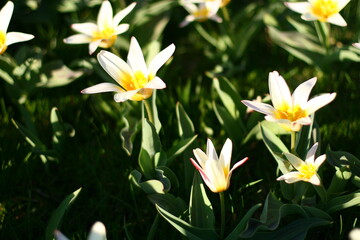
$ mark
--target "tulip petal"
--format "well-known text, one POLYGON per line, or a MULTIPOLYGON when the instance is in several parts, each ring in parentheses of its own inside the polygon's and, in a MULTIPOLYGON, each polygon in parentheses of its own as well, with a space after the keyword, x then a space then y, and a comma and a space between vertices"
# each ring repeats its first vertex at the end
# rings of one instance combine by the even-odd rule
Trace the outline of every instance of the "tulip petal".
POLYGON ((309 150, 307 153, 306 157, 306 161, 304 162, 308 163, 308 159, 313 159, 309 161, 313 164, 314 164, 315 159, 315 155, 318 147, 318 143, 315 143, 309 150))
POLYGON ((82 33, 89 36, 93 36, 94 32, 98 32, 98 28, 96 24, 92 23, 74 23, 76 24, 72 24, 71 27, 74 31, 81 33, 82 33))
POLYGON ((198 149, 194 149, 193 152, 194 155, 197 160, 202 168, 206 167, 205 166, 205 163, 208 159, 208 157, 201 149, 197 148, 198 149))
POLYGON ((285 6, 286 6, 293 11, 297 12, 298 13, 303 14, 309 11, 311 7, 311 4, 308 2, 284 2, 285 6))
POLYGON ((162 89, 166 88, 166 84, 158 77, 155 77, 155 78, 148 82, 144 87, 144 88, 157 89, 162 89))
POLYGON ((114 100, 117 102, 122 102, 126 101, 130 99, 137 93, 142 89, 137 89, 135 90, 134 90, 118 93, 114 95, 114 100))
POLYGON ((318 174, 314 174, 308 181, 309 182, 314 185, 320 186, 319 185, 321 184, 320 177, 319 178, 318 174))
POLYGON ((208 159, 216 160, 216 161, 218 160, 218 156, 215 149, 213 144, 211 140, 209 139, 207 139, 207 147, 206 154, 208 157, 208 159))
POLYGON ((338 13, 337 13, 333 15, 328 18, 327 21, 328 22, 333 24, 336 25, 343 27, 347 26, 347 24, 343 17, 338 13))
POLYGON ((8 1, 0 11, 0 31, 4 32, 5 33, 7 32, 8 26, 12 16, 14 8, 14 6, 13 2, 9 1, 8 1))
POLYGON ((112 7, 109 1, 105 0, 106 1, 103 1, 99 11, 97 21, 97 25, 99 29, 99 31, 101 31, 108 27, 113 27, 113 12, 112 7))
POLYGON ((308 100, 310 93, 316 82, 316 77, 313 78, 301 84, 297 87, 293 93, 292 98, 293 106, 295 106, 299 105, 300 107, 304 107, 308 100))
POLYGON ((351 0, 338 0, 338 6, 340 12, 350 1, 351 0))
POLYGON ((117 26, 123 18, 127 16, 134 8, 136 6, 136 2, 134 2, 122 10, 117 13, 114 17, 113 20, 114 26, 117 26))
POLYGON ((89 236, 88 236, 87 240, 106 240, 106 229, 103 223, 99 222, 94 223, 94 224, 91 229, 90 232, 89 236))
POLYGON ((336 93, 326 93, 328 94, 323 94, 313 98, 307 103, 305 109, 309 115, 316 111, 320 108, 326 105, 332 101, 333 101, 336 96, 336 93))
POLYGON ((291 164, 293 166, 297 169, 301 167, 301 165, 305 164, 301 159, 294 155, 290 153, 284 153, 284 154, 291 164))
POLYGON ((89 55, 92 55, 96 50, 99 46, 102 40, 100 38, 99 40, 93 41, 92 40, 89 44, 89 55))
POLYGON ((124 91, 122 88, 115 84, 111 83, 101 83, 99 84, 98 84, 88 88, 82 90, 81 93, 86 94, 92 94, 106 92, 122 92, 124 91))
POLYGON ((326 159, 326 155, 324 154, 320 156, 315 160, 315 165, 317 169, 319 168, 326 159))
POLYGON ((268 104, 263 103, 259 102, 246 100, 242 100, 241 102, 248 107, 266 115, 273 115, 275 111, 274 107, 268 104))
POLYGON ((76 34, 74 35, 73 35, 69 37, 64 39, 64 43, 69 44, 77 44, 90 43, 92 39, 88 36, 83 34, 76 34))
POLYGON ((129 29, 129 24, 120 24, 120 25, 116 27, 114 35, 118 35, 125 32, 129 29))
POLYGON ((290 184, 293 183, 304 180, 300 177, 300 173, 298 172, 290 172, 288 173, 287 173, 281 176, 276 179, 278 181, 285 180, 285 182, 290 184))
POLYGON ((234 165, 229 172, 229 177, 228 177, 229 179, 231 175, 234 170, 243 164, 248 160, 248 157, 245 157, 245 158, 235 164, 234 165))
POLYGON ((129 65, 135 74, 138 71, 142 72, 146 77, 148 74, 147 68, 143 54, 139 44, 135 37, 131 37, 130 45, 128 54, 127 61, 129 65))
POLYGON ((54 236, 56 240, 69 240, 64 234, 57 230, 54 231, 54 236))
POLYGON ((301 15, 301 19, 305 20, 306 21, 313 21, 318 20, 318 17, 310 12, 307 12, 301 15))
POLYGON ((198 170, 207 186, 209 186, 209 183, 211 186, 211 182, 207 175, 202 168, 198 165, 194 159, 190 158, 191 163, 192 163, 197 170, 198 170))
POLYGON ((173 54, 175 50, 175 46, 176 45, 172 44, 170 45, 155 56, 151 61, 148 69, 150 74, 155 76, 159 68, 164 65, 173 54))
POLYGON ((280 76, 278 72, 274 71, 270 73, 269 74, 269 89, 271 100, 275 109, 278 109, 284 106, 284 104, 290 105, 292 102, 291 94, 288 86, 282 76, 280 76))
POLYGON ((27 41, 33 39, 34 37, 33 35, 29 34, 22 33, 18 32, 8 32, 6 36, 6 41, 5 45, 9 46, 10 45, 14 43, 27 41))
POLYGON ((98 60, 100 64, 107 73, 116 81, 122 86, 123 86, 122 81, 126 81, 129 77, 133 76, 132 70, 128 64, 116 55, 110 52, 102 50, 97 56, 98 60))
POLYGON ((229 171, 231 162, 232 150, 232 142, 228 137, 220 153, 219 162, 219 163, 222 167, 223 168, 228 170, 226 171, 229 171))
POLYGON ((192 22, 195 21, 195 17, 191 15, 187 15, 189 16, 186 16, 184 20, 179 24, 179 28, 180 26, 181 28, 186 26, 192 22))

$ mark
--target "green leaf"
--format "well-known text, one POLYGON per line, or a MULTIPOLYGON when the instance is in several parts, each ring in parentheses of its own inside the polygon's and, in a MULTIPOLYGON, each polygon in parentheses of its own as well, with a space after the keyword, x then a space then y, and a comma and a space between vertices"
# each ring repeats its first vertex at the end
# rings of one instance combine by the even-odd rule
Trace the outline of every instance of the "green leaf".
POLYGON ((203 239, 212 240, 217 240, 218 238, 216 232, 211 229, 198 228, 193 226, 181 219, 173 215, 162 208, 158 205, 156 205, 156 207, 158 211, 161 215, 164 218, 175 228, 182 234, 187 238, 191 240, 205 240, 203 239))
POLYGON ((148 197, 151 202, 156 205, 160 206, 161 208, 175 216, 182 216, 188 209, 188 207, 184 200, 178 197, 176 197, 169 193, 164 193, 166 194, 149 194, 148 197))
MULTIPOLYGON (((290 132, 286 130, 277 123, 268 121, 266 120, 264 120, 260 122, 261 125, 269 129, 271 129, 272 132, 277 135, 288 135, 289 133, 290 132)), ((261 140, 262 138, 260 125, 258 124, 256 124, 248 133, 242 142, 244 144, 254 137, 258 140, 261 140)))
POLYGON ((150 194, 158 193, 163 194, 164 192, 164 186, 162 182, 158 180, 150 180, 143 182, 141 182, 141 180, 142 176, 140 172, 136 170, 134 170, 130 173, 129 178, 129 180, 136 186, 142 189, 145 193, 150 194))
POLYGON ((355 206, 360 206, 360 190, 358 190, 350 194, 348 194, 344 196, 336 197, 330 200, 327 205, 327 210, 325 210, 329 213, 333 213, 337 211, 339 211, 343 209, 355 206))
POLYGON ((196 227, 212 229, 214 230, 215 218, 210 200, 208 198, 202 181, 199 173, 195 172, 191 191, 190 200, 189 212, 190 212, 190 224, 196 227))
POLYGON ((161 129, 162 125, 158 116, 158 112, 156 102, 157 91, 155 90, 153 90, 153 93, 151 99, 151 108, 153 116, 155 129, 158 135, 161 129))
POLYGON ((177 102, 176 107, 176 113, 178 122, 179 134, 181 138, 190 138, 194 136, 195 134, 194 126, 189 116, 188 116, 180 102, 177 102))
POLYGON ((329 148, 327 148, 326 153, 327 158, 327 162, 331 164, 332 166, 342 168, 348 169, 354 174, 359 177, 360 177, 360 160, 356 157, 350 153, 343 151, 333 151, 329 148))
POLYGON ((194 136, 189 138, 183 139, 182 139, 178 142, 172 147, 167 151, 168 161, 169 166, 173 160, 179 155, 183 153, 194 141, 197 137, 197 135, 194 136))
POLYGON ((147 236, 147 240, 151 240, 155 239, 156 233, 158 227, 159 219, 159 214, 156 214, 156 216, 152 225, 151 226, 150 230, 147 236))
POLYGON ((64 153, 64 145, 67 138, 68 137, 73 137, 75 134, 75 130, 68 124, 64 123, 57 108, 55 106, 51 111, 50 120, 52 125, 53 133, 53 148, 60 153, 64 153))
POLYGON ((312 132, 314 119, 314 114, 312 114, 311 117, 312 122, 310 125, 306 125, 302 126, 301 130, 297 133, 295 151, 300 158, 301 159, 305 159, 311 143, 313 130, 312 132))
POLYGON ((261 123, 260 125, 262 138, 266 146, 276 161, 281 172, 284 174, 289 172, 290 164, 288 161, 283 161, 285 160, 281 157, 283 153, 289 153, 289 151, 287 148, 279 138, 272 132, 264 126, 261 123))
POLYGON ((240 234, 244 231, 246 227, 248 222, 251 217, 255 212, 257 210, 261 207, 261 203, 254 205, 252 208, 247 211, 247 212, 236 227, 234 229, 226 238, 225 240, 235 240, 239 239, 240 234))
POLYGON ((50 240, 54 239, 53 233, 54 231, 55 230, 60 228, 62 221, 64 216, 71 206, 74 201, 78 196, 81 190, 81 188, 79 188, 71 194, 66 197, 60 204, 58 208, 53 212, 46 229, 45 236, 45 240, 50 240))
POLYGON ((169 168, 165 166, 159 166, 155 169, 157 170, 161 170, 163 175, 165 175, 170 181, 172 186, 176 187, 177 189, 180 185, 179 181, 175 173, 169 168))
POLYGON ((129 116, 125 116, 125 115, 126 114, 122 115, 122 119, 125 125, 121 130, 120 132, 120 136, 122 140, 122 147, 126 152, 129 156, 131 156, 133 149, 133 141, 136 134, 138 128, 139 122, 138 120, 129 116))

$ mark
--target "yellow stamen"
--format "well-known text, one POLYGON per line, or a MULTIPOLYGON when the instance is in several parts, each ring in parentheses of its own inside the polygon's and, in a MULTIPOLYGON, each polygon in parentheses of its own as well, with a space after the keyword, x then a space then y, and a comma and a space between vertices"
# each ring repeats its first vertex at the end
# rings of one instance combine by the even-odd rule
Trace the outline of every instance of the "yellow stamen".
POLYGON ((206 21, 208 18, 209 14, 209 10, 205 7, 200 7, 202 8, 198 9, 199 10, 193 13, 193 14, 198 21, 203 22, 201 21, 206 21))
POLYGON ((338 1, 336 0, 316 0, 312 5, 312 13, 319 18, 319 21, 326 22, 329 17, 339 12, 340 10, 338 6, 338 1))
POLYGON ((6 33, 5 33, 2 31, 0 31, 0 54, 4 53, 6 51, 7 47, 5 43, 6 43, 6 33))
POLYGON ((151 75, 147 76, 145 76, 143 72, 139 71, 138 71, 134 73, 134 77, 132 77, 128 75, 124 76, 121 80, 121 84, 123 88, 127 91, 135 90, 137 89, 141 89, 138 93, 134 95, 131 99, 135 101, 141 101, 148 98, 152 95, 152 89, 144 88, 143 87, 153 78, 151 75))
POLYGON ((104 48, 108 48, 112 46, 116 40, 117 39, 117 35, 115 35, 115 31, 114 28, 110 27, 105 27, 102 31, 98 31, 93 33, 93 40, 96 41, 102 39, 102 40, 99 46, 104 48))
POLYGON ((305 164, 305 163, 303 164, 297 169, 300 173, 300 177, 303 178, 310 180, 312 176, 313 177, 316 173, 316 169, 315 165, 311 164, 305 164))
POLYGON ((277 109, 276 108, 275 115, 274 113, 276 119, 286 119, 291 121, 292 122, 304 117, 308 116, 307 112, 297 105, 292 108, 286 104, 284 104, 284 105, 277 109))

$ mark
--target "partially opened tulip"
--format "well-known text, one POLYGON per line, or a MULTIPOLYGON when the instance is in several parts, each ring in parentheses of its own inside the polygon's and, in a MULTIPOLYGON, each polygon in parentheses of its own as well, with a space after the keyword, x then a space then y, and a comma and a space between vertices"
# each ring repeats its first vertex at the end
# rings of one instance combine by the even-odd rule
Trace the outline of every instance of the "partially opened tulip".
POLYGON ((14 7, 14 6, 13 2, 9 1, 5 4, 5 5, 0 11, 0 54, 4 53, 9 45, 19 42, 27 41, 33 39, 34 35, 17 32, 7 32, 10 21, 13 13, 14 7))
POLYGON ((222 149, 219 158, 216 152, 212 141, 208 138, 207 143, 206 155, 202 150, 198 148, 193 150, 197 163, 194 159, 190 159, 195 168, 199 171, 205 183, 209 188, 214 193, 222 192, 228 189, 230 184, 230 179, 233 171, 247 161, 248 159, 247 157, 238 162, 230 169, 232 150, 232 141, 229 139, 227 139, 222 149))
POLYGON ((134 36, 132 37, 126 62, 114 54, 103 50, 99 53, 97 57, 100 64, 103 68, 118 84, 108 83, 101 83, 85 89, 80 92, 84 94, 91 94, 105 92, 116 92, 114 99, 117 102, 123 102, 127 100, 141 101, 150 97, 152 94, 153 89, 162 89, 166 87, 166 84, 156 74, 160 67, 167 62, 167 60, 171 57, 175 50, 174 44, 170 45, 155 56, 147 67, 141 48, 134 36))
POLYGON ((351 0, 308 0, 308 2, 285 2, 285 5, 292 10, 298 13, 302 14, 301 18, 307 21, 312 21, 317 20, 323 22, 328 22, 335 25, 342 26, 346 26, 347 24, 343 17, 339 13, 347 4, 351 0))
POLYGON ((119 12, 114 16, 112 7, 109 1, 103 1, 99 11, 96 24, 92 22, 80 23, 72 24, 71 28, 80 33, 71 36, 63 40, 68 44, 89 44, 89 52, 90 56, 98 47, 106 48, 110 48, 114 44, 116 40, 118 35, 127 31, 129 27, 129 24, 119 24, 122 19, 124 18, 132 11, 136 4, 135 2, 131 4, 127 7, 119 12))
POLYGON ((324 162, 326 158, 326 154, 319 156, 315 161, 315 154, 318 147, 318 143, 315 143, 312 147, 307 154, 305 162, 296 156, 292 154, 288 153, 284 153, 284 154, 291 164, 297 171, 290 172, 283 175, 277 178, 278 181, 285 180, 286 183, 292 183, 300 181, 310 182, 311 184, 319 186, 321 183, 320 178, 317 172, 320 165, 324 162))
POLYGON ((311 120, 310 115, 322 107, 334 100, 336 93, 328 93, 317 96, 308 101, 310 93, 316 82, 316 78, 313 78, 299 85, 291 95, 289 88, 284 79, 280 76, 278 72, 274 71, 269 74, 269 88, 270 96, 273 106, 265 103, 243 100, 242 103, 258 112, 265 114, 265 119, 272 122, 277 122, 286 130, 295 132, 300 130, 303 125, 310 125, 312 121, 311 120))
POLYGON ((181 0, 181 4, 189 13, 189 15, 185 17, 185 19, 180 23, 180 27, 184 27, 188 25, 190 23, 196 21, 202 22, 207 20, 209 19, 219 23, 222 22, 222 18, 217 15, 217 13, 222 3, 220 0, 209 1, 201 2, 195 5, 192 1, 188 0, 181 0))

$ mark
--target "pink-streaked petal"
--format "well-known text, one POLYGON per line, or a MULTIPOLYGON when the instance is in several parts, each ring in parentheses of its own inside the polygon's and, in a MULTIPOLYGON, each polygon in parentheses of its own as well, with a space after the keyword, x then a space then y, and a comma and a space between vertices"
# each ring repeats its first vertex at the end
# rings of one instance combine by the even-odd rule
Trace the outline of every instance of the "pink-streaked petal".
POLYGON ((74 35, 73 35, 69 37, 64 39, 64 43, 69 44, 79 44, 90 43, 92 39, 88 36, 83 34, 76 34, 74 35))
POLYGON ((93 36, 94 32, 97 32, 98 30, 98 28, 96 24, 87 22, 89 23, 76 23, 71 25, 71 28, 75 31, 81 33, 82 33, 89 36, 93 36))
POLYGON ((301 159, 294 155, 290 153, 283 153, 289 161, 293 167, 297 169, 301 167, 301 165, 306 164, 301 159))
POLYGON ((282 76, 281 77, 277 71, 274 71, 269 73, 269 89, 271 100, 275 109, 278 109, 282 107, 286 104, 290 106, 292 102, 291 94, 288 86, 282 76))
POLYGON ((162 89, 166 88, 166 85, 164 81, 158 77, 156 77, 153 79, 144 86, 144 88, 157 89, 162 89))
POLYGON ((135 90, 134 90, 118 93, 114 95, 114 100, 117 102, 122 102, 126 101, 130 99, 142 89, 137 89, 135 90))
POLYGON ((120 25, 116 27, 115 32, 115 33, 113 34, 118 35, 125 32, 129 29, 129 24, 120 24, 120 25))
POLYGON ((318 185, 317 186, 321 185, 320 176, 319 178, 318 174, 315 174, 307 181, 314 185, 318 185))
POLYGON ((293 106, 300 105, 298 106, 302 107, 307 103, 310 93, 316 82, 316 77, 313 78, 303 83, 298 86, 293 93, 292 98, 293 106))
POLYGON ((29 34, 22 33, 18 32, 8 32, 6 36, 6 41, 5 45, 9 46, 10 45, 14 43, 27 41, 33 39, 34 37, 33 35, 29 34))
POLYGON ((0 31, 4 32, 5 33, 7 32, 8 26, 12 16, 14 8, 14 6, 13 2, 9 1, 8 1, 0 11, 0 31))
POLYGON ((138 71, 142 72, 146 77, 148 74, 147 68, 143 54, 140 46, 138 42, 135 37, 131 37, 130 45, 128 54, 127 61, 129 65, 135 74, 138 71))
POLYGON ((265 117, 266 120, 271 122, 275 122, 279 124, 289 125, 289 127, 292 122, 290 120, 286 119, 277 119, 272 116, 268 115, 266 116, 265 117))
POLYGON ((217 15, 213 15, 208 19, 210 19, 218 23, 220 23, 224 20, 222 18, 217 15))
POLYGON ((194 155, 197 160, 202 168, 206 167, 205 166, 205 163, 208 159, 208 157, 201 149, 197 148, 198 149, 194 149, 193 152, 194 155))
POLYGON ((353 43, 352 45, 357 48, 360 48, 360 43, 353 43))
POLYGON ((214 187, 210 187, 209 185, 210 190, 214 192, 220 192, 226 190, 227 186, 226 178, 223 167, 218 163, 220 162, 210 159, 205 163, 205 166, 204 171, 206 172, 207 176, 211 182, 213 186, 214 187))
POLYGON ((300 177, 300 173, 298 172, 290 172, 288 173, 287 173, 277 178, 276 180, 279 181, 285 180, 285 182, 290 184, 293 183, 300 181, 303 181, 304 179, 300 177))
POLYGON ((206 154, 207 155, 209 160, 216 160, 216 161, 218 160, 218 156, 216 152, 215 148, 211 140, 208 137, 207 141, 207 145, 206 154))
POLYGON ((88 236, 87 240, 106 240, 106 229, 103 223, 99 222, 95 222, 92 227, 88 236))
POLYGON ((230 169, 231 160, 232 152, 232 141, 228 138, 227 138, 220 153, 219 162, 222 167, 228 170, 230 169))
POLYGON ((99 11, 97 21, 97 25, 100 31, 101 31, 108 27, 113 27, 113 10, 111 5, 109 1, 105 0, 106 1, 103 1, 99 11))
POLYGON ((101 40, 92 41, 90 42, 89 47, 89 55, 92 55, 96 50, 99 46, 102 40, 100 39, 101 40))
POLYGON ((339 10, 340 11, 351 1, 349 0, 338 0, 338 4, 339 10))
POLYGON ((306 12, 308 13, 305 13, 301 15, 301 19, 305 20, 306 21, 313 21, 318 20, 318 17, 310 12, 306 12))
POLYGON ((326 155, 324 154, 322 155, 317 158, 316 157, 315 163, 316 169, 318 169, 326 159, 326 155))
POLYGON ((243 164, 248 160, 248 157, 245 157, 245 158, 241 160, 235 164, 234 165, 231 169, 229 173, 230 177, 232 173, 236 168, 237 168, 243 164))
POLYGON ((176 45, 172 44, 170 45, 155 56, 151 61, 148 68, 149 74, 155 76, 159 68, 164 65, 173 54, 175 50, 175 46, 176 45))
POLYGON ((308 151, 306 157, 306 161, 304 162, 309 163, 309 162, 313 164, 314 164, 315 160, 315 155, 318 147, 318 143, 315 143, 308 151), (310 161, 307 159, 311 159, 310 161))
POLYGON ((198 170, 207 186, 209 187, 209 184, 212 185, 210 180, 207 175, 202 168, 198 165, 194 159, 190 158, 190 160, 194 167, 198 170))
POLYGON ((97 56, 98 60, 100 64, 103 68, 113 79, 119 83, 119 85, 123 85, 122 83, 122 79, 126 79, 130 76, 133 76, 132 70, 128 64, 116 55, 110 52, 102 50, 97 56))
POLYGON ((255 101, 246 100, 242 100, 241 102, 248 107, 258 112, 262 113, 266 115, 273 115, 275 111, 275 110, 272 106, 268 104, 255 101))
POLYGON ((114 17, 113 20, 114 26, 115 26, 119 25, 120 21, 125 17, 133 10, 136 5, 136 2, 134 2, 122 10, 117 13, 114 17))
POLYGON ((184 20, 179 24, 179 28, 180 26, 181 28, 186 26, 192 22, 195 21, 195 17, 191 15, 187 15, 189 16, 186 16, 184 20))
POLYGON ((285 6, 286 6, 293 11, 297 12, 298 13, 303 14, 309 11, 311 4, 308 2, 284 2, 285 6))
POLYGON ((337 13, 333 15, 329 17, 328 16, 327 22, 328 22, 335 25, 343 27, 347 26, 347 24, 344 18, 338 13, 337 13))
POLYGON ((334 100, 336 96, 336 93, 331 93, 326 94, 323 94, 313 98, 307 103, 305 109, 309 115, 313 113, 322 107, 328 104, 334 100))
POLYGON ((99 84, 98 84, 88 88, 82 90, 81 93, 86 94, 91 94, 107 92, 122 92, 124 91, 122 88, 115 84, 111 83, 101 83, 99 84))

